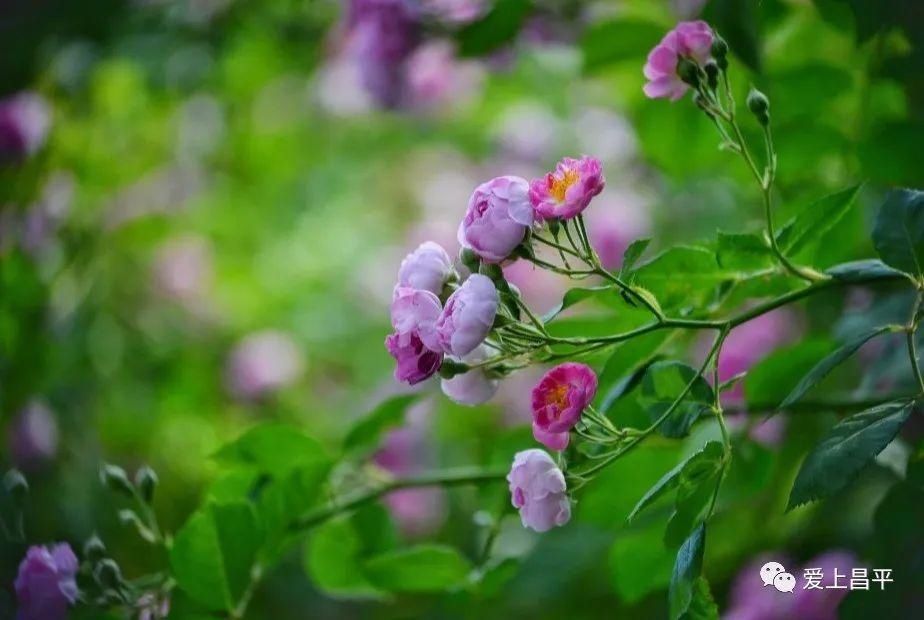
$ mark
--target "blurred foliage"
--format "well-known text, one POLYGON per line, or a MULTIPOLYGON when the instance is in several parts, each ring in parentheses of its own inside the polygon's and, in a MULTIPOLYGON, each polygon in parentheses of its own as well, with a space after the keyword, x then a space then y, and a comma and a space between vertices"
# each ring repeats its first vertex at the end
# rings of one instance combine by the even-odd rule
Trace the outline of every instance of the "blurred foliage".
MULTIPOLYGON (((784 511, 802 457, 837 423, 839 410, 822 406, 787 414, 787 442, 771 447, 742 436, 705 549, 706 586, 693 569, 672 575, 675 551, 663 546, 665 523, 675 549, 687 537, 702 497, 655 501, 631 523, 626 519, 649 488, 679 463, 690 463, 719 429, 706 420, 680 441, 659 439, 610 466, 583 491, 569 527, 539 537, 521 528, 500 485, 446 491, 444 520, 423 535, 405 530, 378 502, 324 524, 303 541, 263 535, 324 503, 330 488, 351 488, 384 438, 423 408, 430 465, 503 464, 531 441, 521 414, 531 383, 513 378, 497 402, 470 410, 429 394, 397 396, 383 342, 393 279, 401 257, 428 234, 452 238, 472 187, 497 173, 538 174, 564 154, 602 149, 609 186, 642 197, 652 221, 647 256, 682 242, 635 272, 638 281, 670 308, 721 301, 734 308, 760 291, 787 289, 740 269, 760 262, 762 211, 746 170, 716 146, 715 130, 693 105, 645 99, 641 68, 650 49, 676 20, 675 3, 632 0, 587 3, 498 0, 482 19, 453 31, 460 53, 488 67, 483 87, 469 102, 428 113, 366 109, 351 114, 324 100, 335 46, 342 6, 332 0, 102 2, 4 2, 0 91, 38 90, 53 104, 53 125, 46 148, 22 165, 0 168, 0 210, 20 218, 41 201, 53 174, 63 174, 73 185, 68 214, 39 252, 0 242, 0 416, 6 435, 0 464, 10 464, 15 416, 36 396, 47 402, 61 431, 57 456, 29 475, 28 540, 81 542, 97 531, 128 576, 172 566, 182 591, 173 600, 175 617, 192 617, 199 605, 228 609, 250 594, 252 618, 662 617, 668 613, 667 584, 679 580, 685 601, 713 618, 712 599, 725 610, 734 573, 756 552, 782 550, 801 561, 835 546, 896 571, 890 590, 847 597, 843 617, 898 616, 920 601, 922 487, 918 411, 898 449, 915 454, 905 472, 882 457, 828 503, 784 511), (98 485, 101 461, 156 468, 161 482, 153 502, 163 530, 176 533, 169 557, 153 552, 114 513, 128 504, 98 485), (278 390, 247 399, 234 394, 231 357, 244 337, 269 329, 288 334, 302 359, 302 373, 278 390), (604 111, 630 127, 628 140, 581 120, 604 111), (255 592, 246 592, 253 559, 279 564, 255 592), (711 294, 731 273, 735 289, 720 301, 711 294), (221 566, 211 563, 216 548, 235 550, 221 566), (189 289, 168 281, 201 270, 189 289), (487 563, 480 556, 486 537, 497 535, 487 563)), ((779 239, 791 252, 821 267, 872 255, 872 209, 891 186, 924 187, 918 152, 924 137, 924 6, 914 2, 865 0, 711 0, 702 13, 727 39, 734 54, 733 89, 741 102, 752 83, 770 95, 779 165, 776 202, 779 239)), ((778 403, 862 321, 888 316, 894 301, 887 286, 863 310, 841 316, 852 301, 837 291, 806 302, 796 341, 762 359, 743 382, 745 402, 757 409, 778 403)), ((601 374, 600 409, 619 424, 642 427, 689 367, 655 359, 663 349, 694 364, 702 357, 701 342, 654 333, 591 360, 601 374)), ((553 324, 556 336, 612 333, 641 325, 642 311, 555 283, 564 316, 553 324)), ((872 397, 885 380, 898 391, 913 386, 904 351, 887 346, 881 354, 840 367, 820 384, 825 393, 872 397)), ((25 544, 1 541, 0 617, 13 609, 12 582, 25 544)), ((693 402, 678 425, 689 431, 700 410, 693 402)))

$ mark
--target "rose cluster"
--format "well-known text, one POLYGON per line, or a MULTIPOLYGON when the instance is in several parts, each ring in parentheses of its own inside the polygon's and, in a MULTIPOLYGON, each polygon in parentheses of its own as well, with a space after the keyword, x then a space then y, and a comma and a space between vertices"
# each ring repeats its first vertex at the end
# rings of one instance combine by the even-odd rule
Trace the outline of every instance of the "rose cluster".
MULTIPOLYGON (((391 304, 392 333, 385 339, 386 348, 396 362, 395 379, 414 385, 443 370, 442 389, 449 398, 461 404, 474 405, 488 401, 495 393, 498 379, 483 368, 498 344, 489 339, 502 308, 500 289, 516 296, 496 267, 530 254, 528 247, 531 233, 553 222, 565 222, 579 216, 606 185, 600 160, 586 156, 579 158, 565 158, 548 174, 531 182, 516 176, 499 176, 475 187, 457 233, 463 255, 457 265, 443 247, 431 241, 424 242, 401 262, 391 304)), ((570 432, 596 394, 597 378, 589 366, 566 362, 550 370, 532 391, 533 433, 536 440, 553 450, 562 450, 568 445, 570 432)), ((517 454, 509 478, 512 497, 525 525, 541 532, 570 519, 570 506, 563 474, 548 454, 538 449, 517 454)))

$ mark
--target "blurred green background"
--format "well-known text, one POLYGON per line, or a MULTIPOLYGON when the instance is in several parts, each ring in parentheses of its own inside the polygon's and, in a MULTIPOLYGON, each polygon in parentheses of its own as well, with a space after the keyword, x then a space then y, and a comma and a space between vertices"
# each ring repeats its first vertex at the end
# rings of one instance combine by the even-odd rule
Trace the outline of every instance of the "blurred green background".
MULTIPOLYGON (((716 230, 760 230, 762 212, 747 170, 718 147, 714 127, 688 102, 650 101, 643 96, 641 67, 649 50, 677 20, 702 14, 729 40, 736 88, 755 84, 770 95, 779 158, 779 222, 788 210, 863 180, 859 205, 829 233, 816 261, 820 266, 869 255, 870 206, 892 185, 924 187, 920 150, 924 140, 924 10, 919 3, 875 0, 653 1, 485 0, 471 20, 430 13, 422 35, 433 53, 414 66, 413 94, 389 110, 370 93, 350 52, 347 12, 336 0, 14 1, 0 3, 0 95, 35 92, 46 101, 49 129, 40 149, 0 167, 0 463, 25 469, 33 491, 26 526, 29 541, 81 540, 98 530, 128 575, 163 566, 116 518, 113 498, 98 483, 99 462, 154 466, 162 480, 155 504, 165 529, 178 529, 219 472, 212 453, 259 421, 288 421, 331 447, 374 404, 401 391, 382 343, 388 328, 388 305, 400 258, 428 238, 456 252, 455 230, 474 186, 497 174, 540 175, 563 155, 592 154, 603 160, 608 186, 590 213, 591 236, 619 247, 636 237, 653 236, 655 248, 713 238, 716 230)), ((257 592, 249 618, 662 617, 673 554, 660 546, 663 517, 626 530, 623 518, 648 487, 703 440, 695 435, 683 444, 656 443, 619 462, 585 490, 569 527, 537 537, 508 516, 497 552, 525 560, 496 590, 362 602, 339 600, 305 572, 298 554, 286 559, 257 592)), ((721 609, 727 609, 734 576, 756 553, 770 551, 802 561, 833 547, 891 563, 872 513, 897 476, 884 458, 853 490, 826 503, 784 514, 786 496, 801 456, 834 417, 821 410, 789 422, 785 441, 744 441, 725 510, 716 515, 705 566, 721 609)), ((411 442, 416 467, 478 463, 529 445, 527 397, 536 374, 510 378, 492 403, 475 409, 454 405, 428 384, 397 441, 411 442)), ((448 541, 474 557, 483 534, 472 514, 497 510, 494 496, 469 490, 439 491, 388 504, 404 538, 448 541)), ((865 302, 831 295, 792 315, 761 357, 776 345, 834 337, 831 327, 845 308, 865 302)), ((508 274, 540 312, 552 307, 566 287, 559 279, 513 265, 508 274)), ((13 612, 12 580, 24 546, 3 541, 0 545, 0 617, 13 612)), ((894 600, 921 602, 920 583, 895 584, 894 600)), ((839 381, 852 387, 868 369, 859 364, 839 381)), ((921 515, 917 495, 900 514, 921 515)))

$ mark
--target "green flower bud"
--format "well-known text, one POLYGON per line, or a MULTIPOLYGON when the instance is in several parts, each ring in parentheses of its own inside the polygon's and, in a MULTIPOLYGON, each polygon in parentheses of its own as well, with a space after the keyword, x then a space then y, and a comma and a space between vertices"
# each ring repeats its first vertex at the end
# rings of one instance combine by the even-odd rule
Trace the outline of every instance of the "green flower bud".
POLYGON ((117 588, 120 584, 122 580, 121 572, 117 563, 112 558, 106 558, 99 561, 94 571, 94 579, 102 588, 117 588))
POLYGON ((501 281, 505 281, 502 269, 499 265, 491 263, 482 263, 479 272, 492 280, 496 284, 501 281))
POLYGON ((725 59, 729 49, 726 41, 722 37, 715 33, 711 49, 711 55, 718 60, 719 59, 725 59))
POLYGON ((698 88, 700 81, 700 70, 698 65, 693 61, 688 58, 683 57, 678 61, 677 72, 680 78, 686 83, 694 88, 698 88))
POLYGON ((104 544, 98 536, 95 535, 86 541, 83 550, 83 554, 85 558, 92 563, 95 563, 101 560, 105 557, 106 549, 104 544))
POLYGON ((746 103, 748 108, 757 119, 760 124, 766 126, 769 122, 769 100, 763 93, 756 89, 752 88, 747 97, 746 103))
POLYGON ((480 258, 476 255, 474 251, 469 248, 462 248, 459 257, 461 263, 472 273, 477 273, 479 270, 480 262, 480 258))
POLYGON ((440 376, 445 379, 450 379, 457 375, 467 372, 470 369, 468 365, 451 359, 447 357, 444 358, 439 370, 440 376))
POLYGON ((5 490, 13 499, 16 503, 21 503, 29 493, 29 486, 27 481, 23 474, 18 469, 11 469, 4 474, 3 485, 5 490))
POLYGON ((155 489, 158 483, 158 478, 153 469, 147 466, 143 466, 136 472, 135 479, 135 485, 145 502, 149 503, 152 501, 155 489))
POLYGON ((100 471, 100 476, 102 483, 110 489, 124 494, 130 496, 134 496, 134 489, 129 481, 125 471, 120 467, 109 464, 104 464, 100 471))
POLYGON ((557 239, 560 232, 560 220, 556 219, 550 219, 547 223, 548 228, 553 237, 557 239))
POLYGON ((717 89, 719 81, 720 70, 716 62, 710 59, 704 66, 704 70, 706 74, 708 88, 713 91, 717 89))

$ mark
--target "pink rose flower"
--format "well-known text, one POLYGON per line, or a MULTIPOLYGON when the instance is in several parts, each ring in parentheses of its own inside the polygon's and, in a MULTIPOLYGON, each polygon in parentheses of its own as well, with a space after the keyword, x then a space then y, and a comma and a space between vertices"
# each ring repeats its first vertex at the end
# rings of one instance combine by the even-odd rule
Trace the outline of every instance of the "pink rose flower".
POLYGON ((508 258, 512 252, 523 240, 527 230, 534 221, 533 210, 528 197, 529 185, 525 179, 513 176, 501 176, 493 179, 477 187, 470 199, 466 213, 458 229, 458 240, 461 245, 474 251, 482 260, 492 263, 498 263, 508 258))
POLYGON ((443 247, 432 241, 426 241, 411 253, 407 255, 400 265, 398 276, 398 286, 411 288, 430 292, 436 295, 440 295, 445 284, 453 274, 453 262, 443 247))
POLYGON ((392 357, 396 360, 397 364, 394 374, 395 379, 413 385, 422 382, 437 372, 442 362, 443 354, 429 349, 425 346, 417 332, 413 331, 405 333, 394 333, 386 337, 385 346, 392 357))
POLYGON ((14 585, 19 607, 17 618, 21 620, 66 620, 68 613, 68 607, 77 601, 78 589, 75 578, 78 568, 78 561, 71 548, 67 543, 60 543, 49 547, 41 546, 31 546, 20 564, 14 585))
POLYGON ((441 347, 435 329, 436 320, 440 318, 442 307, 438 297, 431 292, 398 286, 395 290, 391 310, 391 321, 396 333, 402 334, 413 333, 417 334, 426 346, 432 350, 439 351, 441 347))
POLYGON ((442 349, 445 353, 461 358, 472 352, 485 340, 493 325, 499 302, 497 291, 492 280, 481 274, 472 274, 449 298, 436 324, 436 329, 442 349))
MULTIPOLYGON (((453 401, 462 405, 474 406, 482 404, 490 400, 496 392, 498 387, 498 380, 487 376, 481 368, 476 368, 464 373, 441 381, 441 388, 444 394, 453 401)), ((471 353, 461 360, 469 364, 483 361, 488 358, 489 353, 486 347, 482 345, 477 348, 471 353)))
POLYGON ((592 198, 603 190, 605 182, 600 161, 592 157, 584 156, 579 159, 565 158, 558 163, 555 170, 544 177, 533 180, 530 184, 529 197, 538 217, 546 219, 570 219, 581 213, 589 204, 592 198))
POLYGON ((547 453, 536 448, 516 453, 510 472, 507 477, 513 505, 519 510, 523 526, 542 533, 556 526, 562 526, 570 520, 571 514, 570 501, 566 492, 566 483, 563 473, 547 453))
POLYGON ((668 98, 676 100, 683 96, 690 87, 680 77, 676 69, 681 58, 687 58, 702 66, 710 57, 714 35, 708 24, 703 21, 679 22, 649 54, 644 69, 644 74, 648 81, 642 89, 649 98, 668 98))
POLYGON ((580 418, 584 410, 594 398, 597 388, 597 378, 593 370, 584 364, 569 362, 554 367, 546 373, 532 391, 533 432, 536 439, 550 448, 560 450, 567 445, 567 439, 556 435, 567 434, 580 418))

